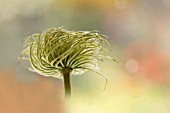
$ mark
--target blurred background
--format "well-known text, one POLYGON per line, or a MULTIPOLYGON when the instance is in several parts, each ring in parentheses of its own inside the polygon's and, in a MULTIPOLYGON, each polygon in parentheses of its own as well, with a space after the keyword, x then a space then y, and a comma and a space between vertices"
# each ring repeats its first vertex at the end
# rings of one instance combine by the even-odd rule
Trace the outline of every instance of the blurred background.
POLYGON ((0 85, 0 113, 95 113, 170 113, 170 40, 170 0, 0 0, 0 85), (72 99, 68 102, 64 100, 64 93, 62 80, 51 78, 47 78, 30 72, 22 67, 18 62, 18 58, 23 48, 22 41, 24 38, 35 33, 39 33, 49 28, 58 27, 62 26, 66 29, 71 30, 99 30, 103 34, 107 35, 111 44, 109 55, 118 60, 121 64, 107 60, 99 63, 101 73, 107 75, 108 79, 108 84, 104 92, 105 79, 93 72, 87 72, 80 76, 72 76, 72 85, 73 89, 72 99))

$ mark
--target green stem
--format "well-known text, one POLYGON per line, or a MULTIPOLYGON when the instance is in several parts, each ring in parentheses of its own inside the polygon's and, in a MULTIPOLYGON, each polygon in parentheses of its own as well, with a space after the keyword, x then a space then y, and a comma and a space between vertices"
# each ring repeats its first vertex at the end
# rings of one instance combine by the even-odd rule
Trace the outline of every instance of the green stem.
POLYGON ((61 72, 62 72, 64 81, 65 95, 66 98, 70 98, 71 96, 71 88, 70 75, 72 70, 69 68, 63 68, 61 72))

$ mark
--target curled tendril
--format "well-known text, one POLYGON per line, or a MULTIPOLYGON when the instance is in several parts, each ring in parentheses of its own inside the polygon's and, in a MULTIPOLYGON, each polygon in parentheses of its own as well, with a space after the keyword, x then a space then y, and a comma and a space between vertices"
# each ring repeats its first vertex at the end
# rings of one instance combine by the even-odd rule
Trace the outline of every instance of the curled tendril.
POLYGON ((101 74, 96 70, 98 67, 98 60, 104 60, 102 59, 109 57, 105 55, 105 54, 107 50, 104 46, 105 44, 109 44, 109 42, 104 38, 108 37, 102 34, 101 34, 97 31, 77 31, 79 32, 65 30, 62 27, 56 28, 49 29, 39 34, 32 34, 34 35, 28 37, 23 41, 24 45, 24 49, 21 54, 21 59, 30 61, 31 67, 29 70, 33 71, 45 76, 50 76, 58 78, 61 78, 61 74, 60 71, 64 68, 68 68, 72 69, 72 73, 70 74, 80 74, 88 70, 94 71, 106 78, 106 82, 107 82, 107 78, 101 74))

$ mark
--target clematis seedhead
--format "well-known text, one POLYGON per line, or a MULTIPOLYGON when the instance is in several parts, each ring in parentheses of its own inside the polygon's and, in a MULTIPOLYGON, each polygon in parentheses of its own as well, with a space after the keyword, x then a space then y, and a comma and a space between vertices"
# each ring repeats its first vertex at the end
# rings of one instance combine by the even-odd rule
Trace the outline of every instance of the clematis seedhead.
POLYGON ((71 74, 75 75, 80 74, 88 70, 91 70, 97 72, 98 66, 98 61, 107 58, 106 53, 107 49, 105 48, 105 44, 109 44, 107 40, 106 41, 107 36, 101 34, 97 31, 69 31, 61 27, 57 28, 55 28, 49 29, 38 34, 32 34, 34 35, 28 37, 23 41, 24 43, 24 49, 21 54, 21 59, 30 61, 31 67, 28 69, 41 75, 54 77, 59 78, 64 78, 60 75, 62 75, 62 71, 61 70, 65 69, 69 69, 71 70, 71 74))

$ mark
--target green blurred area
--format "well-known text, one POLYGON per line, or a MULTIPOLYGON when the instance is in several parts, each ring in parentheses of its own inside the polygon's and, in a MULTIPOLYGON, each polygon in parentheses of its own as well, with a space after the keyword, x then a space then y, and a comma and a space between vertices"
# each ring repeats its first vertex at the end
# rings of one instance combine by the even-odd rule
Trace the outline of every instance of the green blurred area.
MULTIPOLYGON (((22 50, 22 40, 26 37, 34 33, 38 33, 49 28, 58 27, 62 26, 66 29, 71 30, 82 30, 86 31, 93 30, 99 30, 103 34, 107 35, 111 44, 110 49, 111 50, 108 54, 120 62, 120 64, 112 61, 107 60, 99 63, 100 71, 102 73, 108 77, 108 82, 106 90, 104 92, 103 90, 105 83, 105 79, 101 76, 93 72, 87 72, 80 76, 72 76, 73 96, 70 102, 62 109, 67 109, 68 113, 149 113, 170 113, 170 89, 169 91, 170 83, 170 54, 169 50, 170 46, 169 41, 170 43, 170 17, 169 13, 170 9, 170 1, 166 0, 88 0, 12 0, 0 0, 0 12, 1 16, 0 21, 0 50, 1 54, 0 59, 0 71, 12 71, 14 75, 14 80, 19 83, 21 82, 25 84, 31 85, 39 81, 41 78, 25 69, 18 63, 18 58, 22 50)), ((57 80, 54 82, 58 82, 62 85, 62 81, 57 80)), ((62 94, 62 91, 57 93, 62 94)))

